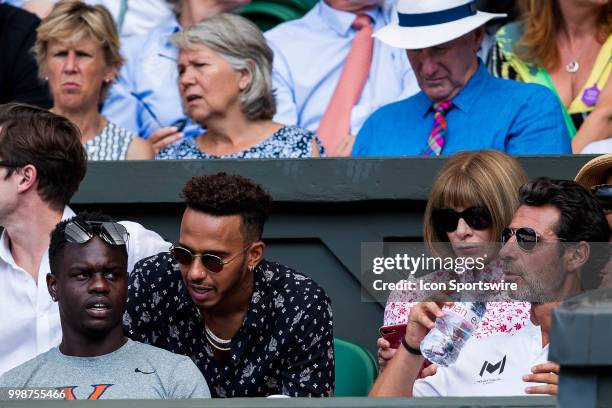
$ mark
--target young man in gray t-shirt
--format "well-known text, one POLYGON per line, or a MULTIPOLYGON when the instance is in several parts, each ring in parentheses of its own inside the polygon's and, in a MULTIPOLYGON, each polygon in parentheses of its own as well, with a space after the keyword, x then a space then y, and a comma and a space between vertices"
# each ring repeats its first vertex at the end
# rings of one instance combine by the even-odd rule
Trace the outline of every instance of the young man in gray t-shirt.
POLYGON ((9 371, 0 378, 0 386, 10 389, 50 387, 62 391, 66 399, 137 399, 158 398, 162 399, 209 398, 210 394, 206 381, 194 363, 187 357, 127 339, 122 331, 122 319, 127 297, 127 255, 128 235, 124 227, 101 214, 81 213, 72 219, 59 223, 52 233, 49 251, 50 272, 47 276, 47 284, 51 297, 58 302, 63 336, 60 345, 9 371))

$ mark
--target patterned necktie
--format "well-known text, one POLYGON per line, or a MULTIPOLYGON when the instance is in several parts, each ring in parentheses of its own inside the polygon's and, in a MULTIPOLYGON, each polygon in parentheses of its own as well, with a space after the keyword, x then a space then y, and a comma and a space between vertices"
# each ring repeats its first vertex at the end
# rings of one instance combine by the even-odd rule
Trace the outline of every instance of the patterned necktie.
POLYGON ((439 156, 441 153, 444 146, 445 139, 444 138, 447 132, 447 124, 445 116, 454 106, 453 102, 449 100, 433 104, 434 114, 434 122, 432 131, 430 134, 427 142, 428 146, 423 154, 425 156, 439 156))
POLYGON ((336 87, 321 121, 317 132, 321 141, 329 154, 333 155, 343 138, 349 134, 350 130, 351 113, 354 106, 358 101, 369 74, 373 51, 372 24, 370 17, 366 15, 360 15, 352 22, 352 27, 357 30, 336 87))

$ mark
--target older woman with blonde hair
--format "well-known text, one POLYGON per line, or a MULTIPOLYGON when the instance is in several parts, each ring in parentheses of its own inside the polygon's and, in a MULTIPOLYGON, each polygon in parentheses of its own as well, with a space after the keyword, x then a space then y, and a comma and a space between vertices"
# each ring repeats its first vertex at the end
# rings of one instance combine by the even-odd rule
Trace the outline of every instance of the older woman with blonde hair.
POLYGON ((556 92, 563 106, 566 125, 572 138, 572 151, 579 154, 588 143, 610 137, 610 108, 605 106, 601 95, 607 84, 612 70, 612 3, 608 0, 519 0, 520 20, 501 29, 496 36, 496 43, 489 66, 494 74, 504 78, 541 84, 556 92))
POLYGON ((119 52, 119 37, 113 20, 109 12, 102 6, 91 6, 77 0, 62 0, 56 4, 50 13, 41 23, 37 31, 37 38, 34 48, 41 75, 48 81, 53 99, 52 112, 65 116, 79 127, 83 144, 90 160, 152 159, 154 154, 150 143, 121 128, 110 122, 99 113, 99 109, 103 102, 109 86, 114 81, 123 60, 119 52))
POLYGON ((285 126, 272 120, 276 108, 271 79, 273 52, 268 46, 261 32, 254 24, 242 17, 230 14, 220 14, 205 20, 200 23, 172 36, 171 40, 180 50, 178 63, 179 79, 179 90, 184 108, 189 116, 206 130, 194 139, 187 138, 160 151, 157 159, 243 158, 308 157, 320 155, 321 147, 314 133, 308 130, 293 126, 285 126))
MULTIPOLYGON (((424 243, 437 256, 485 256, 488 262, 483 270, 468 271, 461 274, 445 270, 431 273, 425 278, 440 282, 448 282, 452 279, 469 282, 484 281, 497 282, 503 274, 497 255, 500 245, 502 230, 509 225, 518 205, 518 191, 521 185, 527 182, 527 176, 517 160, 506 154, 495 150, 463 151, 452 156, 439 172, 432 186, 424 217, 424 243)), ((508 301, 489 302, 483 319, 473 335, 477 338, 497 334, 511 334, 529 322, 529 303, 508 301)), ((410 309, 422 294, 415 291, 402 290, 392 292, 388 299, 384 315, 384 326, 406 325, 410 309)), ((380 366, 384 367, 395 351, 387 340, 381 337, 378 341, 380 366)), ((428 368, 429 375, 434 372, 434 368, 428 368)))

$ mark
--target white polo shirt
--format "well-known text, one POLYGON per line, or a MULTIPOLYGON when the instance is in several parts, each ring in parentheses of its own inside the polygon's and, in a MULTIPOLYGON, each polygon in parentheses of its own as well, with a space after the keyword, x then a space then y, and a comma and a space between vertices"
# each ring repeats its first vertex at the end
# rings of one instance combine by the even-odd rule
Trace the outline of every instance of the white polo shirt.
POLYGON ((439 367, 435 375, 422 379, 417 380, 413 388, 413 396, 508 396, 525 395, 524 388, 538 384, 523 382, 522 376, 530 373, 533 366, 546 362, 548 357, 548 345, 542 348, 542 341, 541 328, 530 323, 511 336, 503 334, 478 338, 472 338, 466 343, 457 360, 451 367, 439 367))
MULTIPOLYGON (((10 251, 8 235, 3 231, 0 242, 0 375, 9 370, 59 344, 62 336, 58 304, 52 301, 47 289, 46 276, 50 272, 48 250, 43 254, 36 283, 31 275, 16 264, 10 251)), ((128 245, 128 271, 132 270, 135 263, 141 259, 169 249, 170 244, 155 232, 146 229, 138 223, 121 221, 130 234, 128 245)), ((76 214, 66 205, 61 220, 69 219, 76 214)))

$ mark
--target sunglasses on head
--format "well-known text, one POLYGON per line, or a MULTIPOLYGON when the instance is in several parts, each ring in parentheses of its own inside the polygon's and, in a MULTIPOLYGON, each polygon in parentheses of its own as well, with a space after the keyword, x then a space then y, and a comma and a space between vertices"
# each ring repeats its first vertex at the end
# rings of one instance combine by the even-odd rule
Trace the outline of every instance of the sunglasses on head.
POLYGON ((432 218, 434 226, 444 232, 450 233, 456 230, 458 225, 459 219, 463 219, 470 227, 476 230, 484 230, 490 227, 492 223, 491 216, 488 210, 483 207, 470 207, 461 212, 450 209, 436 209, 432 211, 432 218))
POLYGON ((601 184, 603 185, 598 185, 591 187, 591 192, 605 212, 612 212, 612 185, 608 184, 601 184))
POLYGON ((183 247, 178 244, 171 245, 170 251, 174 258, 183 266, 189 266, 194 262, 196 258, 200 258, 203 266, 209 271, 214 273, 218 273, 222 271, 224 267, 249 249, 250 245, 246 246, 243 250, 229 259, 225 260, 218 256, 213 254, 197 254, 187 248, 183 247))
POLYGON ((71 221, 66 224, 64 233, 67 242, 72 243, 83 244, 88 242, 95 236, 97 236, 110 245, 114 245, 118 246, 123 245, 127 246, 129 238, 129 234, 124 226, 118 223, 114 222, 84 221, 86 222, 76 221, 71 221))

